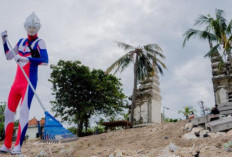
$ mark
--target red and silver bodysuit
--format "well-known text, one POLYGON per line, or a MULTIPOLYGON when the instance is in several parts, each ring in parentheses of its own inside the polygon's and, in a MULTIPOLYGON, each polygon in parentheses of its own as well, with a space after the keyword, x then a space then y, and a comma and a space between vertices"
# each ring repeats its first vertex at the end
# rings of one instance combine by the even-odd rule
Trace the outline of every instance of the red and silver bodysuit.
MULTIPOLYGON (((14 124, 14 118, 16 110, 20 103, 20 115, 18 131, 15 146, 16 149, 20 150, 27 130, 29 118, 29 112, 31 105, 32 99, 34 94, 22 72, 18 64, 17 66, 17 70, 14 82, 11 88, 8 99, 8 103, 5 112, 5 138, 4 145, 10 150, 12 143, 12 139, 14 124)), ((48 65, 48 56, 46 48, 45 43, 42 39, 39 39, 36 34, 35 36, 30 36, 27 38, 20 39, 16 46, 14 48, 14 52, 9 50, 7 43, 4 43, 4 49, 7 60, 10 60, 14 58, 13 52, 23 57, 27 57, 28 61, 23 62, 19 62, 22 66, 26 74, 34 87, 36 89, 38 74, 38 65, 48 65), (28 45, 34 50, 38 50, 40 57, 36 58, 32 57, 31 51, 28 45)))

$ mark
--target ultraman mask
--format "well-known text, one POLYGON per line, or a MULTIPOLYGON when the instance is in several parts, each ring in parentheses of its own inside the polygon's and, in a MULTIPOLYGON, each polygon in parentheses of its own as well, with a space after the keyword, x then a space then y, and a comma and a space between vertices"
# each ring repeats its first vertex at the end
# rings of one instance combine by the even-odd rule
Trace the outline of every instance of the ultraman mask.
POLYGON ((37 15, 33 12, 32 14, 27 17, 24 23, 24 27, 28 35, 33 36, 37 34, 41 26, 40 21, 37 15))

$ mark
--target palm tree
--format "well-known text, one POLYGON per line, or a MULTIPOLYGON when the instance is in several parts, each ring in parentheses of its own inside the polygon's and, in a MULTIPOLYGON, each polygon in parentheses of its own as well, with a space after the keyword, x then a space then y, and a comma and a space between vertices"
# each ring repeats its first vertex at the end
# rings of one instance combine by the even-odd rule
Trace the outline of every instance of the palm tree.
MULTIPOLYGON (((195 25, 204 25, 206 26, 204 30, 188 29, 184 34, 185 38, 183 43, 183 47, 184 47, 187 41, 191 38, 196 36, 197 37, 204 40, 208 40, 209 45, 210 49, 205 55, 205 57, 211 57, 216 55, 220 55, 217 51, 221 48, 223 48, 223 52, 222 55, 226 57, 232 63, 231 51, 232 47, 231 48, 232 37, 231 33, 232 27, 232 19, 228 24, 227 21, 223 16, 225 11, 216 8, 215 13, 215 17, 217 18, 214 18, 209 15, 205 16, 206 15, 200 15, 198 19, 196 20, 195 25), (215 44, 217 45, 213 45, 213 41, 215 44)), ((220 61, 223 62, 223 60, 220 61)))
POLYGON ((185 105, 184 110, 179 110, 178 112, 179 114, 183 114, 187 120, 188 118, 189 120, 189 114, 194 113, 197 111, 195 110, 190 106, 186 106, 185 105))
POLYGON ((156 72, 156 68, 158 69, 161 74, 163 74, 163 69, 166 69, 166 66, 157 56, 161 58, 161 59, 165 59, 165 57, 162 53, 162 49, 156 44, 150 44, 140 47, 135 47, 125 43, 120 42, 116 42, 118 46, 128 52, 123 56, 113 63, 106 71, 106 73, 110 73, 112 70, 116 69, 114 73, 114 74, 120 70, 122 72, 130 63, 134 62, 134 83, 132 99, 131 112, 131 114, 130 119, 133 124, 134 116, 134 108, 136 104, 136 100, 137 88, 138 81, 144 80, 144 78, 151 76, 156 72))

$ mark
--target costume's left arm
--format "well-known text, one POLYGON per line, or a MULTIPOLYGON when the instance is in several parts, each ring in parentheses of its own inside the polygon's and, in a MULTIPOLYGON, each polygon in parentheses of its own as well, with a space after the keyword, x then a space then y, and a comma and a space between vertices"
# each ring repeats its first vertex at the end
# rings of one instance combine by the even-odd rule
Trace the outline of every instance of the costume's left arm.
POLYGON ((18 54, 18 48, 20 41, 21 43, 21 38, 20 40, 13 49, 14 50, 10 50, 8 45, 6 41, 4 41, 3 45, 5 53, 5 55, 8 61, 9 60, 10 60, 14 58, 14 56, 18 54))
POLYGON ((38 43, 37 48, 40 54, 40 58, 28 57, 29 61, 33 63, 44 65, 47 65, 49 61, 46 47, 45 42, 41 39, 38 43))

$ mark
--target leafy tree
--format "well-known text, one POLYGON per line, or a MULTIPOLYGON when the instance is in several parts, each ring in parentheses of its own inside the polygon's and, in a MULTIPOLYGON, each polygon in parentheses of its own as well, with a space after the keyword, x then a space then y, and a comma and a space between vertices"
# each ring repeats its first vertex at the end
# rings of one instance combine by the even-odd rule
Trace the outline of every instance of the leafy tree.
POLYGON ((51 65, 52 72, 49 80, 53 85, 52 89, 55 96, 55 101, 52 101, 52 110, 56 113, 55 116, 61 117, 63 121, 68 121, 68 122, 77 124, 78 128, 78 135, 80 135, 82 131, 85 125, 86 131, 89 126, 89 120, 92 115, 98 114, 102 114, 106 116, 110 116, 115 115, 122 112, 125 103, 125 95, 123 94, 120 81, 115 76, 106 74, 101 70, 90 70, 89 67, 82 65, 80 61, 66 61, 60 60, 57 65, 51 65))
MULTIPOLYGON (((232 63, 231 51, 232 47, 231 45, 232 39, 232 33, 231 35, 232 27, 232 20, 230 20, 228 24, 227 20, 224 17, 224 11, 216 8, 215 13, 215 18, 214 18, 209 15, 200 15, 198 19, 196 20, 195 25, 205 25, 205 29, 204 30, 190 29, 184 33, 185 38, 183 44, 184 47, 186 43, 190 38, 197 36, 195 37, 197 37, 202 40, 207 40, 209 44, 210 48, 210 51, 205 54, 205 57, 211 57, 217 55, 221 55, 217 52, 223 47, 223 51, 222 55, 227 57, 230 62, 232 63), (215 45, 212 44, 215 43, 215 45)), ((220 65, 218 66, 223 66, 223 61, 221 58, 220 65)))
POLYGON ((0 135, 1 139, 4 139, 4 122, 5 120, 4 113, 6 105, 6 102, 0 102, 0 104, 3 104, 1 105, 0 106, 0 135))
POLYGON ((183 114, 187 120, 188 118, 189 120, 189 114, 194 113, 197 111, 195 110, 190 106, 185 106, 183 110, 179 110, 178 112, 179 114, 183 114))
POLYGON ((137 87, 138 81, 145 80, 143 79, 150 76, 155 72, 157 67, 159 71, 162 75, 163 73, 163 68, 166 69, 166 67, 164 63, 157 57, 159 57, 162 59, 166 58, 165 57, 162 53, 161 54, 162 50, 157 44, 150 44, 140 47, 134 47, 128 44, 120 42, 117 42, 117 45, 121 48, 128 52, 123 56, 113 63, 106 71, 106 73, 110 73, 112 71, 116 68, 115 73, 119 71, 120 69, 121 73, 129 64, 133 62, 134 64, 134 83, 132 99, 131 112, 130 119, 133 124, 134 116, 134 108, 136 103, 137 87))

